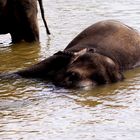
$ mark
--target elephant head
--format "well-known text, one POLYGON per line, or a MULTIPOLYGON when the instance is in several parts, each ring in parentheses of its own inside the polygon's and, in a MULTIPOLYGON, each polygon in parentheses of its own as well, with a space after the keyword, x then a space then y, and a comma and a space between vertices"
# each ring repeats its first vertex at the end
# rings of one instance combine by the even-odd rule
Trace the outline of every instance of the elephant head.
POLYGON ((94 52, 94 50, 86 51, 86 49, 83 50, 85 51, 79 53, 75 53, 75 56, 68 65, 65 71, 64 73, 63 71, 63 77, 61 77, 57 74, 60 78, 58 80, 56 75, 57 83, 55 83, 61 86, 61 85, 65 87, 76 87, 91 86, 100 85, 104 84, 111 83, 123 80, 124 78, 122 74, 119 69, 118 65, 110 58, 101 54, 94 52))

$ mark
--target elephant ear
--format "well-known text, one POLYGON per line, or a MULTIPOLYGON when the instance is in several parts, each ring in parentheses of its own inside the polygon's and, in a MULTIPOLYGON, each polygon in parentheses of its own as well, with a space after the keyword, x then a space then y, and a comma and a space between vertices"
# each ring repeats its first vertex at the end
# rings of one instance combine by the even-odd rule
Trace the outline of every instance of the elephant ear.
POLYGON ((119 69, 119 66, 111 59, 107 57, 105 59, 105 65, 104 63, 105 66, 104 67, 106 68, 106 72, 108 76, 110 82, 113 83, 120 81, 122 81, 124 79, 124 75, 122 73, 119 69))
POLYGON ((87 48, 85 48, 81 50, 76 52, 73 52, 73 56, 71 60, 71 64, 75 61, 82 55, 83 55, 87 52, 87 48))
POLYGON ((124 75, 120 72, 115 70, 116 71, 110 71, 108 74, 111 82, 114 83, 120 81, 122 81, 124 79, 124 75))
POLYGON ((99 85, 110 83, 114 83, 120 81, 122 81, 124 78, 123 74, 120 72, 118 67, 113 60, 105 56, 102 57, 102 62, 101 60, 99 65, 98 63, 98 69, 94 73, 91 78, 92 78, 92 80, 96 82, 99 85))
POLYGON ((77 52, 74 52, 74 54, 77 58, 78 57, 86 53, 88 49, 86 48, 83 49, 77 52))

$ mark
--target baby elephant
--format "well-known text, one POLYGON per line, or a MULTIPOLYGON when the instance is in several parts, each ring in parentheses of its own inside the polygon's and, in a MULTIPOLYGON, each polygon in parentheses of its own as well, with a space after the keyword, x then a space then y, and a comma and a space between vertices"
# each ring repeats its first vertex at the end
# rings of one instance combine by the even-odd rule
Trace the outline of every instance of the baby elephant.
POLYGON ((110 20, 105 20, 107 21, 102 21, 94 24, 83 31, 69 43, 67 47, 62 51, 56 53, 43 61, 28 68, 15 73, 23 77, 30 78, 41 78, 50 81, 58 86, 62 86, 68 88, 81 87, 90 86, 95 87, 93 86, 99 85, 118 82, 124 80, 123 71, 137 67, 140 65, 140 35, 137 31, 130 27, 118 21, 110 20))
POLYGON ((39 41, 39 34, 37 18, 37 1, 38 1, 40 6, 42 18, 44 22, 46 28, 47 34, 50 34, 49 30, 46 23, 44 15, 44 11, 42 3, 42 0, 0 0, 0 34, 5 34, 10 33, 12 40, 13 43, 16 43, 23 40, 27 42, 39 41))

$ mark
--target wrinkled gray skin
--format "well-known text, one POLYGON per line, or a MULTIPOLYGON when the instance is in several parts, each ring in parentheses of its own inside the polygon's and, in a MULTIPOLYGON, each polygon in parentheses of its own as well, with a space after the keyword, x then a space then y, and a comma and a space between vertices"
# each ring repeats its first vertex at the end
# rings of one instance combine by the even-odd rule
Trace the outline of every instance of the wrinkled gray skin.
POLYGON ((53 82, 55 85, 70 88, 79 87, 83 87, 87 86, 94 87, 94 86, 122 81, 124 78, 123 71, 137 67, 140 65, 140 35, 137 31, 126 25, 118 21, 106 20, 107 21, 102 21, 94 24, 83 31, 76 37, 71 41, 64 51, 57 52, 57 53, 41 62, 28 68, 24 70, 21 70, 15 73, 23 77, 30 78, 41 78, 53 82))
POLYGON ((0 34, 5 34, 10 33, 12 40, 13 43, 15 43, 19 42, 23 40, 27 42, 30 42, 39 41, 39 34, 37 18, 37 1, 38 1, 40 6, 42 18, 44 22, 46 28, 47 34, 50 34, 49 30, 46 23, 44 15, 44 11, 42 3, 42 0, 0 0, 0 34))

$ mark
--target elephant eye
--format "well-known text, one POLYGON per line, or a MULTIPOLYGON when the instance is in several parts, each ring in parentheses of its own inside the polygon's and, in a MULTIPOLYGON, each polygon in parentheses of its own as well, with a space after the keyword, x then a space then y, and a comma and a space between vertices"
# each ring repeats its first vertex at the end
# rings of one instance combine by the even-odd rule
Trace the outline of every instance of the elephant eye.
POLYGON ((70 81, 75 81, 80 79, 80 75, 78 73, 74 72, 68 72, 67 74, 67 78, 68 77, 70 81))

